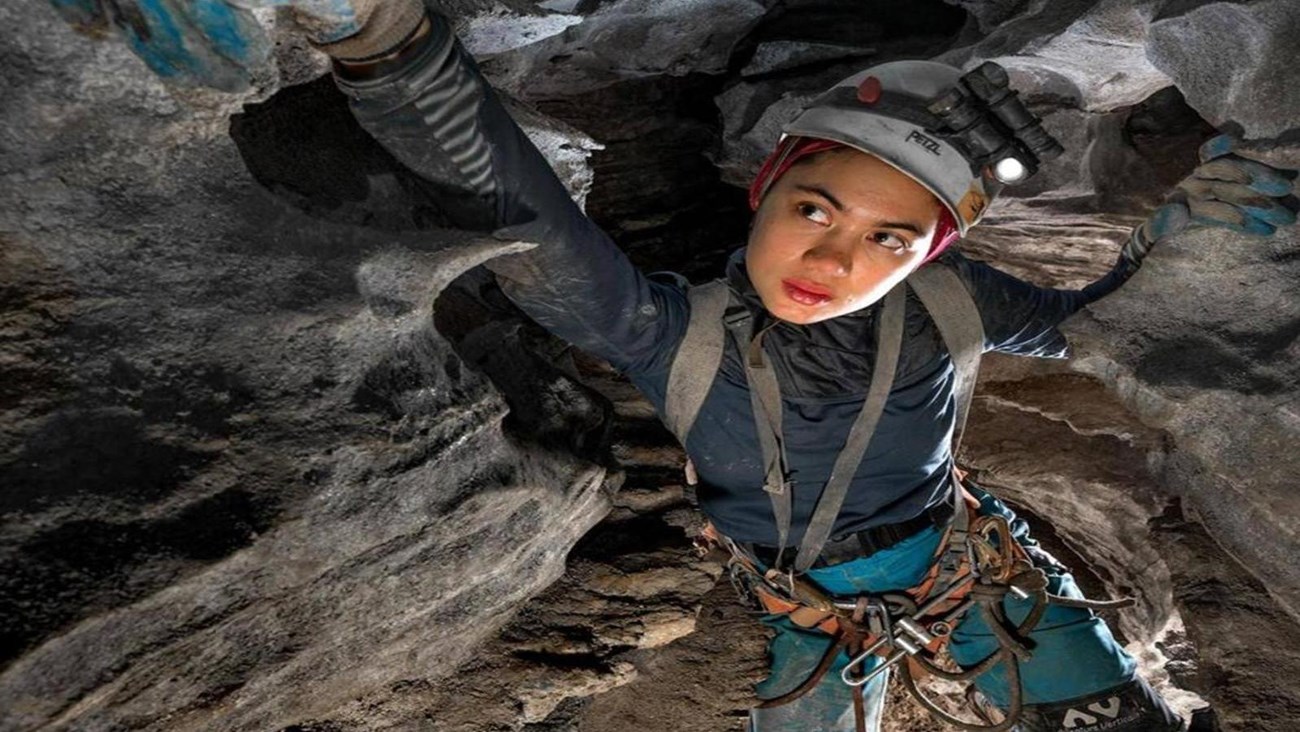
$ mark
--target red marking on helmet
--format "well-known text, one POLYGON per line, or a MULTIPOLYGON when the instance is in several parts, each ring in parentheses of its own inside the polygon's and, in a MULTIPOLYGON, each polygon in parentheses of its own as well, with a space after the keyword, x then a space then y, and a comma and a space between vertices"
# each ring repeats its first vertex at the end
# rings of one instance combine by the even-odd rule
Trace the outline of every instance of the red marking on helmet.
POLYGON ((857 91, 857 96, 860 101, 867 104, 874 104, 880 100, 882 93, 882 85, 879 79, 874 76, 867 76, 859 85, 857 91))

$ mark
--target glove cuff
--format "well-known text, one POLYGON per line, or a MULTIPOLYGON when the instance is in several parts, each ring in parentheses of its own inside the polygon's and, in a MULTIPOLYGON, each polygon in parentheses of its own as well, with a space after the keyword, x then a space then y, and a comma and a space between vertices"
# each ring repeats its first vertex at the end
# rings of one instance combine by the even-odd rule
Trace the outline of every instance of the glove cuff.
POLYGON ((330 43, 312 43, 315 47, 337 60, 347 63, 363 63, 380 59, 400 49, 415 35, 426 15, 424 4, 419 0, 378 0, 372 3, 367 13, 357 12, 363 18, 360 32, 330 43))
POLYGON ((1139 267, 1155 243, 1150 237, 1144 224, 1133 229, 1128 239, 1124 242, 1120 253, 1121 261, 1134 271, 1139 267))

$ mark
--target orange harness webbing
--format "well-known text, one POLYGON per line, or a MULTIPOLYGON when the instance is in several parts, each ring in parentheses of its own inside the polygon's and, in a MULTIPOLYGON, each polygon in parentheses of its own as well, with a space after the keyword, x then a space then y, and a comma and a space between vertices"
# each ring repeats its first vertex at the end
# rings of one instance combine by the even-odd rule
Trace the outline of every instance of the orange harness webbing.
MULTIPOLYGON (((907 660, 900 672, 905 686, 934 716, 967 729, 1007 730, 1019 713, 1019 702, 1002 723, 983 726, 965 725, 931 704, 915 686, 914 675, 930 673, 946 678, 966 680, 976 677, 1003 661, 1014 665, 1016 658, 1028 656, 1028 649, 1016 637, 1004 631, 1006 648, 974 669, 957 674, 938 667, 934 661, 960 617, 977 602, 1001 617, 991 606, 1001 602, 991 596, 1023 583, 1022 578, 1037 572, 1001 517, 977 516, 971 521, 966 550, 956 570, 948 573, 945 587, 936 588, 943 573, 940 559, 949 551, 953 533, 950 527, 940 541, 930 568, 922 582, 903 593, 859 596, 852 602, 834 600, 809 581, 776 570, 760 571, 754 560, 732 540, 717 533, 710 523, 700 534, 700 549, 723 548, 729 552, 732 572, 746 576, 741 580, 768 613, 785 615, 796 625, 828 633, 834 640, 808 679, 787 694, 760 703, 759 708, 770 708, 793 702, 818 685, 843 650, 853 659, 842 675, 853 688, 856 725, 860 732, 865 728, 862 691, 867 679, 875 675, 852 672, 871 654, 886 658, 885 668, 900 660, 907 660), (870 603, 885 600, 891 616, 896 608, 918 627, 926 629, 930 640, 907 651, 895 647, 902 641, 898 633, 885 639, 872 630, 879 624, 866 622, 870 603), (972 572, 972 559, 980 572, 972 572)), ((1042 602, 1018 629, 1027 633, 1041 616, 1042 602)), ((977 500, 962 488, 968 505, 978 506, 977 500)), ((1009 675, 1019 676, 1010 668, 1009 675)))
MULTIPOLYGON (((719 534, 710 522, 701 530, 699 544, 703 552, 718 546, 730 554, 729 563, 740 567, 743 572, 760 581, 751 584, 750 589, 767 613, 788 615, 792 623, 805 628, 816 628, 835 637, 845 630, 846 621, 852 621, 852 614, 836 607, 834 601, 823 594, 809 583, 795 581, 806 597, 796 599, 777 584, 779 577, 789 584, 792 578, 777 571, 761 572, 753 560, 733 542, 719 534)), ((948 529, 938 546, 930 569, 922 582, 904 593, 919 606, 929 598, 939 578, 940 572, 939 558, 947 551, 951 533, 948 529)), ((930 614, 937 616, 946 613, 961 603, 970 594, 972 581, 968 557, 952 578, 953 582, 963 582, 962 586, 930 614)), ((963 498, 973 510, 979 506, 978 500, 962 487, 963 498)), ((873 642, 878 639, 868 633, 863 639, 873 642)), ((1017 551, 1019 546, 1010 541, 1017 551)), ((936 642, 934 651, 941 645, 936 642)))

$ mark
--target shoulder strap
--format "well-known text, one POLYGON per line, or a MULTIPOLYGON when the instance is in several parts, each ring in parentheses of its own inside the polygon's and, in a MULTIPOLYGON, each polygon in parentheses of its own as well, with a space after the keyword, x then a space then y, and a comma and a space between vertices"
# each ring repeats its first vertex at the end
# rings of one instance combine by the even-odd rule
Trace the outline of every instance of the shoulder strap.
POLYGON ((955 459, 961 441, 970 407, 985 341, 984 329, 979 311, 964 282, 952 267, 938 263, 924 266, 909 276, 906 281, 916 293, 936 325, 953 361, 955 376, 954 394, 956 406, 956 417, 952 448, 952 453, 955 459))
MULTIPOLYGON (((923 267, 906 280, 919 297, 938 329, 953 362, 955 375, 954 394, 956 413, 951 451, 955 461, 959 449, 971 403, 984 345, 984 330, 978 308, 965 285, 954 269, 946 265, 937 264, 923 267)), ((952 478, 955 513, 948 542, 939 560, 938 586, 945 586, 959 573, 968 548, 966 543, 970 523, 969 510, 964 497, 964 491, 954 470, 952 478)))
MULTIPOLYGON (((871 386, 807 528, 796 557, 795 571, 806 571, 816 559, 830 534, 852 479, 866 451, 889 396, 899 360, 905 319, 906 288, 899 286, 886 295, 877 338, 877 351, 871 386)), ((687 330, 671 365, 665 402, 665 423, 684 445, 721 364, 727 329, 724 318, 731 295, 725 281, 716 281, 688 290, 691 312, 687 330)), ((976 304, 956 272, 944 264, 925 266, 907 279, 907 286, 915 291, 932 318, 954 362, 956 418, 952 451, 955 456, 968 414, 984 343, 983 325, 976 304)), ((791 522, 789 488, 784 479, 780 440, 780 391, 758 354, 756 363, 745 362, 765 465, 765 488, 771 496, 783 551, 791 522)), ((737 331, 738 343, 744 355, 744 336, 737 331)))
MULTIPOLYGON (((905 287, 893 288, 886 297, 877 338, 877 354, 870 388, 862 409, 836 462, 805 533, 795 560, 795 571, 805 572, 817 558, 830 534, 851 482, 865 453, 889 395, 900 356, 904 319, 905 287)), ((977 306, 957 273, 945 264, 920 268, 905 281, 915 291, 938 328, 954 363, 955 374, 954 395, 957 410, 952 451, 955 458, 969 410, 984 344, 984 331, 977 306)), ((965 510, 959 510, 957 524, 966 524, 965 510)), ((961 493, 957 491, 953 500, 963 504, 961 493)))
POLYGON ((718 280, 687 289, 690 312, 686 333, 679 345, 670 368, 665 401, 665 423, 684 447, 688 436, 720 367, 725 340, 723 317, 730 298, 730 291, 725 281, 718 280))
POLYGON ((891 391, 899 359, 905 320, 906 290, 900 283, 885 296, 877 337, 877 349, 870 386, 862 408, 850 431, 844 447, 835 461, 830 477, 821 494, 795 557, 794 570, 804 572, 815 562, 830 535, 853 478, 872 438, 891 391))
MULTIPOLYGON (((670 367, 663 420, 684 446, 720 367, 727 333, 735 337, 738 349, 744 355, 752 323, 748 317, 728 319, 726 315, 731 299, 730 290, 725 281, 720 280, 688 289, 691 310, 687 330, 670 367)), ((786 469, 781 441, 779 388, 770 369, 766 368, 760 356, 756 364, 745 358, 751 398, 764 465, 765 489, 770 496, 783 548, 786 542, 791 521, 791 501, 785 478, 786 469)))
POLYGON ((759 444, 763 462, 764 491, 768 493, 778 532, 777 566, 787 546, 792 519, 793 502, 788 477, 790 472, 785 452, 785 444, 782 425, 783 407, 778 379, 763 351, 763 337, 767 329, 753 333, 754 322, 747 318, 728 318, 726 326, 740 354, 744 365, 759 444))

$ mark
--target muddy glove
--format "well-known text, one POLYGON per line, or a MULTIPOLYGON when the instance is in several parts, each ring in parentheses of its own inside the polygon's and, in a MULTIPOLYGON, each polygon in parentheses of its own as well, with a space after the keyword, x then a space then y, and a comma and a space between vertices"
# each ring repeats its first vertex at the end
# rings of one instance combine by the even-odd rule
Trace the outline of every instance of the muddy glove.
POLYGON ((237 91, 247 88, 252 71, 266 63, 271 45, 257 20, 248 11, 217 0, 51 0, 56 10, 80 32, 98 39, 114 32, 125 40, 134 52, 143 59, 153 72, 168 82, 184 86, 204 86, 227 91, 237 91))
POLYGON ((1273 234, 1277 227, 1295 223, 1298 205, 1293 190, 1298 171, 1278 169, 1231 153, 1237 141, 1228 135, 1219 135, 1203 144, 1199 152, 1202 163, 1192 174, 1178 185, 1174 194, 1134 231, 1122 249, 1121 258, 1131 271, 1136 270, 1155 243, 1164 238, 1197 226, 1217 227, 1244 234, 1267 236, 1273 234))
POLYGON ((203 86, 231 92, 246 89, 256 71, 267 63, 273 46, 251 11, 259 8, 288 7, 292 19, 314 45, 341 60, 361 60, 384 55, 413 34, 425 15, 421 0, 51 0, 56 10, 78 30, 96 38, 114 30, 151 69, 165 81, 184 86, 203 86))

